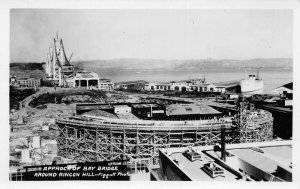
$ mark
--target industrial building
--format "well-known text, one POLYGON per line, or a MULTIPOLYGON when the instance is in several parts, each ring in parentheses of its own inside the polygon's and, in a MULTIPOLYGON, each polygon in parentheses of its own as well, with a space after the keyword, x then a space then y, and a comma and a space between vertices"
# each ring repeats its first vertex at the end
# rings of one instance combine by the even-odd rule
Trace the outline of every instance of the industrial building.
POLYGON ((252 181, 271 181, 292 182, 292 141, 278 141, 276 142, 264 142, 254 143, 232 144, 222 144, 225 146, 206 146, 196 147, 174 148, 159 149, 160 167, 160 171, 151 173, 156 180, 178 180, 209 181, 233 181, 237 180, 252 181))

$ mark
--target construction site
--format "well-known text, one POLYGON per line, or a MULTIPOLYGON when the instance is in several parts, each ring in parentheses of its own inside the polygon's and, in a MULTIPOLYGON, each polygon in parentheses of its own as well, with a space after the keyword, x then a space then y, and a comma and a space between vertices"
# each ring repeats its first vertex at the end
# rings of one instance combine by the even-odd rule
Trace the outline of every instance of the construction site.
POLYGON ((273 119, 271 114, 267 111, 254 109, 250 110, 248 102, 240 102, 239 113, 234 116, 226 116, 217 118, 198 120, 175 121, 157 120, 127 119, 113 118, 101 115, 96 116, 86 114, 81 116, 61 117, 56 119, 59 132, 57 139, 58 145, 58 153, 60 156, 73 158, 79 161, 127 160, 143 158, 150 158, 150 164, 157 165, 158 149, 162 148, 166 148, 190 146, 200 146, 213 145, 220 142, 221 126, 226 127, 226 143, 237 143, 254 142, 271 141, 273 137, 272 123, 273 119))
POLYGON ((83 71, 76 71, 70 63, 71 57, 67 58, 62 41, 57 35, 49 49, 48 58, 45 66, 46 80, 54 85, 36 88, 35 92, 19 102, 19 109, 11 113, 10 120, 11 129, 10 138, 10 167, 15 179, 24 167, 32 165, 45 165, 69 163, 115 161, 126 161, 130 172, 133 178, 138 173, 148 173, 146 179, 150 180, 149 173, 153 170, 159 170, 161 166, 160 150, 214 146, 218 146, 221 141, 227 144, 236 144, 266 142, 273 141, 274 134, 273 129, 273 122, 274 118, 269 111, 257 108, 242 96, 235 100, 233 104, 224 103, 213 97, 200 97, 194 98, 174 97, 152 94, 131 93, 124 91, 112 91, 114 84, 100 77, 96 73, 83 71), (105 80, 105 85, 100 82, 105 80))
POLYGON ((62 38, 58 38, 58 33, 54 39, 53 37, 53 43, 50 44, 49 51, 47 54, 47 60, 45 66, 45 70, 47 77, 47 82, 51 84, 52 86, 71 87, 92 89, 111 90, 114 88, 114 83, 109 79, 101 77, 95 72, 84 71, 75 70, 75 67, 72 65, 70 63, 73 53, 68 58, 65 51, 62 38))

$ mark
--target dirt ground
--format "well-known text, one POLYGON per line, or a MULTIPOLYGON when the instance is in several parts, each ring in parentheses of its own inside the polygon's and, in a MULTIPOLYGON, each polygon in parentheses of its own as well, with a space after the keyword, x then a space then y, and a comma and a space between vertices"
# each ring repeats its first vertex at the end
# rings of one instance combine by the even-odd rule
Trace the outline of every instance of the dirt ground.
MULTIPOLYGON (((16 120, 11 120, 10 145, 10 168, 13 169, 19 168, 25 165, 37 165, 52 164, 53 159, 57 157, 57 145, 56 141, 57 131, 55 120, 58 116, 72 116, 75 112, 75 102, 101 102, 105 103, 112 102, 135 102, 139 101, 139 97, 137 95, 115 92, 109 92, 95 91, 83 89, 76 89, 56 88, 50 87, 48 88, 44 87, 39 90, 40 96, 25 104, 24 108, 16 113, 15 119, 21 120, 21 123, 16 122, 16 120), (22 162, 21 151, 25 149, 30 149, 31 157, 32 162, 22 162), (40 148, 32 148, 32 138, 39 135, 41 144, 40 148), (56 97, 55 101, 52 99, 56 97), (60 97, 60 101, 57 100, 60 97)), ((65 164, 73 161, 71 160, 60 157, 65 164)))

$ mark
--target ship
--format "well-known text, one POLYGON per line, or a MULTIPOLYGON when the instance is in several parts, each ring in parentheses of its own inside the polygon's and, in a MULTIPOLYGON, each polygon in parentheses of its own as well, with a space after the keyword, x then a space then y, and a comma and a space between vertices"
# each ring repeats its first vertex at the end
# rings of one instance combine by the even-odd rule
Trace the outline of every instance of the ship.
POLYGON ((264 84, 262 78, 259 77, 259 73, 257 70, 257 75, 255 75, 251 74, 246 80, 246 78, 240 81, 241 93, 244 94, 262 94, 263 92, 264 84))

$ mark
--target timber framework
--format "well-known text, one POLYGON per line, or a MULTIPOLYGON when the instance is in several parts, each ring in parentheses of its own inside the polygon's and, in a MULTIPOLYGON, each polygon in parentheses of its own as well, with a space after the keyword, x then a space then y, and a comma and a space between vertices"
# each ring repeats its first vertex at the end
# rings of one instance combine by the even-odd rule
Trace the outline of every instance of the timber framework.
MULTIPOLYGON (((158 164, 158 150, 161 148, 214 145, 221 141, 221 127, 224 126, 226 135, 226 143, 237 143, 252 142, 271 141, 273 138, 273 132, 272 128, 273 122, 273 118, 269 112, 262 110, 250 111, 240 107, 240 113, 231 119, 216 120, 212 119, 193 121, 160 121, 146 120, 124 120, 107 118, 91 117, 61 117, 56 120, 58 127, 59 133, 57 137, 58 147, 58 155, 82 162, 102 161, 109 160, 125 160, 151 158, 151 164, 158 164)), ((244 107, 248 104, 243 103, 244 107)))

